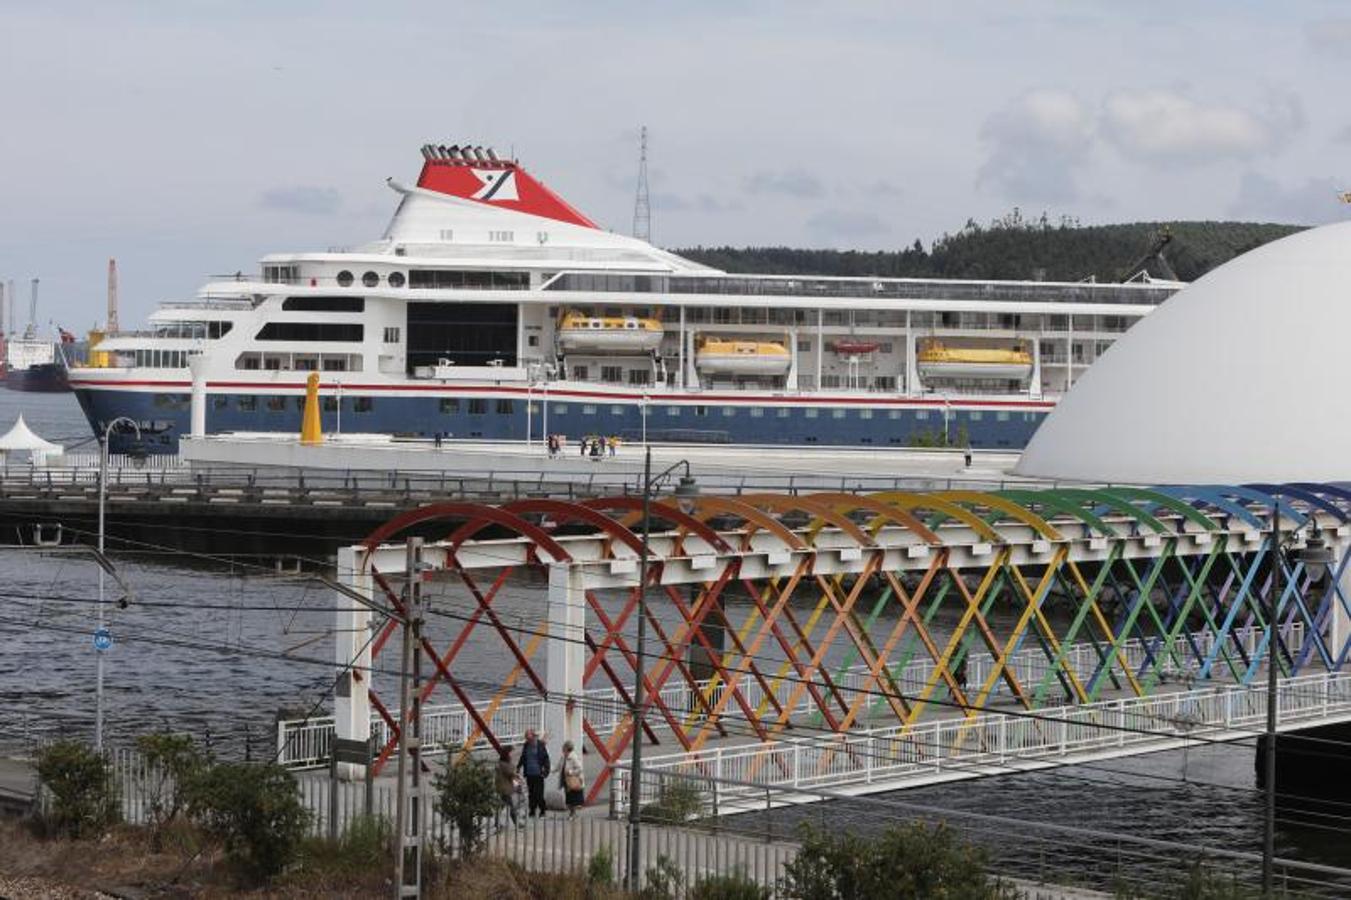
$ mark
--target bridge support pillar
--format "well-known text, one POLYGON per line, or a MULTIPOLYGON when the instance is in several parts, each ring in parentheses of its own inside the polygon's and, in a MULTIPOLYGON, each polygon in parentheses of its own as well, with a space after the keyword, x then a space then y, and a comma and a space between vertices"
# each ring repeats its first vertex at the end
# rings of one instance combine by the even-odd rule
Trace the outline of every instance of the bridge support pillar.
POLYGON ((546 620, 549 624, 546 658, 546 683, 549 693, 545 709, 544 726, 550 746, 560 747, 564 741, 571 741, 580 751, 582 735, 582 717, 583 681, 587 649, 585 643, 585 593, 582 568, 564 563, 557 563, 550 566, 546 620))
MULTIPOLYGON (((334 690, 335 738, 368 742, 371 734, 371 707, 370 698, 371 654, 370 629, 372 622, 371 609, 352 597, 335 592, 336 613, 335 632, 335 661, 339 673, 334 690)), ((341 584, 369 598, 373 596, 372 580, 358 559, 358 547, 343 547, 337 553, 337 578, 341 584)), ((338 776, 346 781, 364 778, 364 766, 352 763, 339 763, 338 776)))
MULTIPOLYGON (((1342 602, 1342 598, 1351 599, 1351 565, 1344 570, 1336 586, 1340 591, 1340 597, 1334 591, 1329 606, 1329 612, 1325 626, 1325 639, 1328 650, 1335 662, 1342 659, 1346 643, 1351 637, 1351 618, 1349 618, 1342 602)), ((1339 560, 1345 551, 1341 548, 1336 548, 1335 553, 1339 560)))

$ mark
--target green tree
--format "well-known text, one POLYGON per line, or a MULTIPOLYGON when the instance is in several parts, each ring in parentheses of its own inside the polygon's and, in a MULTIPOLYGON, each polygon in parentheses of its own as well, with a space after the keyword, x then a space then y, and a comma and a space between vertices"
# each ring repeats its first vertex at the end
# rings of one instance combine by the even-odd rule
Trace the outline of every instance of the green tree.
POLYGON ((946 825, 930 826, 923 822, 889 827, 875 837, 862 837, 850 832, 839 834, 807 827, 804 831, 801 852, 788 864, 780 887, 782 896, 796 900, 922 900, 939 897, 949 900, 1012 900, 1018 896, 1016 890, 989 877, 984 852, 962 841, 946 825))
POLYGON ((55 833, 81 837, 99 832, 120 819, 119 797, 110 769, 104 757, 85 744, 75 741, 58 741, 39 749, 36 759, 37 773, 43 787, 50 795, 50 805, 43 817, 44 821, 55 833))
POLYGON ((208 832, 223 842, 227 860, 246 878, 266 880, 283 871, 296 857, 309 825, 310 815, 302 804, 297 783, 287 770, 275 764, 221 763, 206 768, 192 779, 186 797, 193 817, 208 832))
POLYGON ((487 823, 497 810, 500 802, 495 789, 493 774, 482 761, 470 758, 451 763, 435 780, 436 801, 438 812, 454 826, 459 839, 460 855, 465 858, 475 855, 481 848, 486 836, 487 823))
POLYGON ((747 876, 744 870, 739 869, 732 872, 706 876, 695 883, 689 894, 689 900, 768 900, 771 892, 747 876))

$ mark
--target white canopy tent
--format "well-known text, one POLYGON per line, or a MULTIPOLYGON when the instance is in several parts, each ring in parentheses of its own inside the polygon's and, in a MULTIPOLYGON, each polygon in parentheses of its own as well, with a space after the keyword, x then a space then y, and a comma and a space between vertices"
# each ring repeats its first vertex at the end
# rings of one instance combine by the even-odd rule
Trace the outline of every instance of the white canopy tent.
POLYGON ((49 456, 60 456, 64 454, 64 446, 47 441, 32 431, 26 423, 21 413, 16 422, 7 433, 0 437, 0 453, 4 454, 7 461, 13 453, 29 452, 31 461, 36 464, 43 464, 49 456))

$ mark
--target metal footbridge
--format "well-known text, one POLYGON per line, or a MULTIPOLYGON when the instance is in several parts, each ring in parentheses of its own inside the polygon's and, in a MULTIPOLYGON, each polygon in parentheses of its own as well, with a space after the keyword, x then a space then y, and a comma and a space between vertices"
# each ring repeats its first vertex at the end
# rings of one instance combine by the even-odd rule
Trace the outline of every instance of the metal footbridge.
MULTIPOLYGON (((1285 572, 1275 616, 1281 728, 1299 728, 1351 720, 1346 551, 1351 540, 1351 488, 1336 484, 1066 488, 1034 490, 712 495, 652 502, 646 589, 640 590, 642 498, 622 495, 575 502, 530 498, 494 507, 446 502, 403 513, 339 556, 335 710, 333 718, 279 724, 279 754, 296 766, 322 761, 331 738, 376 739, 376 768, 389 758, 408 719, 392 702, 396 618, 403 611, 411 534, 430 535, 412 566, 450 632, 444 647, 423 638, 429 671, 420 691, 423 750, 461 754, 513 745, 528 727, 587 747, 590 798, 623 798, 630 788, 624 763, 634 734, 635 625, 647 615, 643 740, 661 747, 648 752, 642 791, 656 795, 666 775, 761 785, 860 793, 1160 750, 1196 741, 1250 739, 1262 729, 1270 660, 1269 589, 1275 564, 1285 572), (1316 529, 1334 553, 1328 573, 1308 571, 1295 553, 1316 529), (534 597, 529 623, 503 614, 503 597, 534 597), (1269 536, 1274 514, 1290 539, 1274 557, 1269 536), (501 660, 501 675, 485 678, 484 657, 501 660)), ((756 805, 752 788, 731 789, 717 799, 724 812, 756 805)))

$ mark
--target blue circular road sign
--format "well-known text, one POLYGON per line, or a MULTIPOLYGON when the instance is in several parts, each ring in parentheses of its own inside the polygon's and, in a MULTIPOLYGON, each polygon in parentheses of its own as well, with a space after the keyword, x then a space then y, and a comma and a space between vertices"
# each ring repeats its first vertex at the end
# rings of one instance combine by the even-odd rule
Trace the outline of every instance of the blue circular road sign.
POLYGON ((110 649, 113 644, 113 639, 110 631, 105 627, 100 627, 94 632, 93 639, 93 646, 98 651, 105 651, 110 649))

